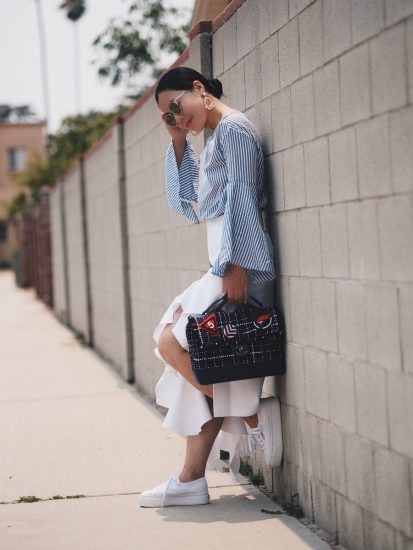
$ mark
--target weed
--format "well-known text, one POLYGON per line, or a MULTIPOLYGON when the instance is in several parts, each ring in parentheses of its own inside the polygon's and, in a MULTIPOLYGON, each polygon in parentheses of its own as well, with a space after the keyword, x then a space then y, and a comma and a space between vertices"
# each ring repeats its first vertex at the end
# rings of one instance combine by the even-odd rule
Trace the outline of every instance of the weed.
POLYGON ((25 503, 30 502, 36 502, 40 500, 42 500, 41 499, 35 496, 31 495, 29 496, 24 496, 19 498, 18 503, 25 502, 25 503))

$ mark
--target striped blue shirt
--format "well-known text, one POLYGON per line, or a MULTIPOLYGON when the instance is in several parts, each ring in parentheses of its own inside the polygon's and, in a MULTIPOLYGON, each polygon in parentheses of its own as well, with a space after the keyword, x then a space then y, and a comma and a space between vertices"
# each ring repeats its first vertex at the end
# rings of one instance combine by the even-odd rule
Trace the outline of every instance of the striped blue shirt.
POLYGON ((239 265, 246 269, 251 284, 262 284, 275 279, 273 244, 270 236, 263 226, 262 211, 267 205, 267 198, 264 185, 264 159, 259 135, 250 119, 240 111, 232 111, 223 117, 210 137, 201 155, 205 155, 203 166, 205 174, 198 196, 198 185, 200 174, 200 162, 187 135, 184 153, 178 170, 172 138, 166 154, 166 187, 168 203, 172 210, 186 217, 195 223, 200 223, 200 219, 206 221, 224 214, 221 250, 212 268, 213 274, 223 277, 228 264, 239 265), (191 202, 198 204, 199 217, 195 211, 191 202))

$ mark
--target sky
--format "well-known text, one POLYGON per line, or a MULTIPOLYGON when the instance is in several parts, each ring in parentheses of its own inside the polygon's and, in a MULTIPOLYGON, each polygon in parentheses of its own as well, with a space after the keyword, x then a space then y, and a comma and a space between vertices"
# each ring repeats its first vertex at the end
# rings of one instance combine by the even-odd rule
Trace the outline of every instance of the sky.
MULTIPOLYGON (((37 15, 36 0, 0 0, 0 104, 29 105, 40 120, 44 120, 46 116, 44 108, 37 15)), ((49 133, 57 132, 63 117, 76 114, 76 97, 74 83, 74 66, 73 23, 67 19, 64 11, 58 8, 63 0, 41 0, 46 36, 50 107, 49 133)), ((93 59, 103 59, 102 54, 91 45, 94 39, 105 30, 111 17, 118 19, 127 16, 127 10, 132 0, 86 0, 87 10, 78 23, 81 58, 81 113, 85 113, 90 109, 108 111, 115 107, 129 90, 123 85, 111 88, 109 80, 100 80, 97 75, 97 65, 90 65, 93 59)), ((196 0, 166 0, 164 5, 189 8, 189 18, 196 0)), ((151 68, 147 68, 136 80, 137 84, 148 85, 154 81, 149 77, 151 68)), ((178 55, 160 52, 161 63, 166 67, 174 62, 178 55)))

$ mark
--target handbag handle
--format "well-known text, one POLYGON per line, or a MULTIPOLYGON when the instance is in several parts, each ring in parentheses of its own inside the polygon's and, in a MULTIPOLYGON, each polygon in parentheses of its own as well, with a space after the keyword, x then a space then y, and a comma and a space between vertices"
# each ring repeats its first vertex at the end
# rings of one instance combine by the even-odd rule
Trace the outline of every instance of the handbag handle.
MULTIPOLYGON (((224 294, 223 296, 215 301, 202 312, 202 314, 205 314, 215 310, 214 305, 220 303, 218 302, 222 302, 223 303, 219 305, 222 305, 226 303, 228 299, 228 295, 224 294)), ((248 294, 248 298, 250 298, 254 300, 259 306, 264 307, 262 303, 257 299, 252 296, 253 295, 248 294)))

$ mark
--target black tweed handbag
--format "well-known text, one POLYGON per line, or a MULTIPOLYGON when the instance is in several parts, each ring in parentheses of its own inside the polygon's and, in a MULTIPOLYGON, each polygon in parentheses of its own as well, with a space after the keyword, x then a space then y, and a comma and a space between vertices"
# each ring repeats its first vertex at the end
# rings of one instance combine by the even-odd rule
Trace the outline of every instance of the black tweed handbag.
POLYGON ((222 309, 215 309, 228 302, 226 294, 214 302, 201 314, 189 315, 186 327, 186 332, 192 369, 198 382, 203 385, 231 381, 284 374, 286 369, 285 359, 284 322, 280 311, 275 308, 265 306, 254 297, 249 295, 259 306, 249 303, 237 305, 235 311, 227 312, 222 309))

